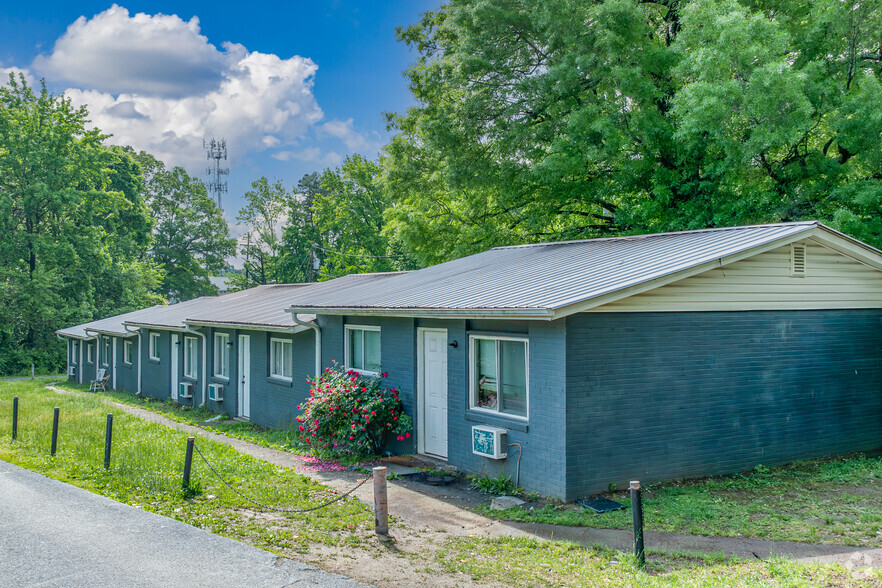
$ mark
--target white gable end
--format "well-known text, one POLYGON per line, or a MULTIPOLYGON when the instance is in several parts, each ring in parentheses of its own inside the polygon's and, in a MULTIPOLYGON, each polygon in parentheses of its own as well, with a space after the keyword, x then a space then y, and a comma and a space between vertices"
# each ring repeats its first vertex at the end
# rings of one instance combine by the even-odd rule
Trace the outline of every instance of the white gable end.
POLYGON ((712 311, 882 308, 882 272, 808 238, 792 245, 787 245, 638 294, 593 308, 588 312, 712 311))

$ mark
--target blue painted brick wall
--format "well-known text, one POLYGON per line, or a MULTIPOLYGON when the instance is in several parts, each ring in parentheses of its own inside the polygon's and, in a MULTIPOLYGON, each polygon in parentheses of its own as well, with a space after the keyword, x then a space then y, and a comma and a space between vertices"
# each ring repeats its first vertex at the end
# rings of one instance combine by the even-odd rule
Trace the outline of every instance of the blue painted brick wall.
POLYGON ((568 317, 567 376, 568 500, 608 489, 610 482, 622 487, 634 478, 645 482, 743 471, 759 464, 784 464, 794 460, 876 448, 882 440, 882 310, 834 310, 828 311, 792 311, 580 314, 568 317))
POLYGON ((170 398, 171 366, 171 356, 172 352, 179 354, 178 369, 179 381, 182 370, 182 363, 180 355, 179 345, 172 350, 170 331, 141 329, 142 342, 139 355, 142 363, 142 395, 160 399, 166 399, 170 398), (156 332, 160 334, 159 345, 159 361, 149 359, 149 332, 156 332))

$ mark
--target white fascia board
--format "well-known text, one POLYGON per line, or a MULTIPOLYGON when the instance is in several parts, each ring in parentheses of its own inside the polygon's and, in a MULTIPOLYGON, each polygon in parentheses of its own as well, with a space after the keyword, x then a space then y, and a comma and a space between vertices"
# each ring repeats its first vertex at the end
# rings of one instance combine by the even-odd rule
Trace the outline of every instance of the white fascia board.
POLYGON ((296 313, 322 315, 337 315, 401 317, 463 319, 499 319, 503 318, 549 320, 554 318, 552 310, 544 308, 456 309, 425 308, 357 307, 290 307, 284 310, 290 313, 296 313))
POLYGON ((875 269, 882 271, 882 252, 868 245, 862 243, 835 231, 829 230, 829 232, 819 232, 810 236, 810 240, 875 269))
POLYGON ((140 329, 159 330, 165 330, 177 332, 185 332, 187 331, 186 327, 180 327, 156 324, 145 323, 139 322, 130 322, 126 321, 121 324, 129 326, 136 327, 140 329))
POLYGON ((825 229, 819 227, 815 227, 808 230, 785 236, 776 240, 726 256, 714 259, 692 267, 646 281, 612 292, 583 301, 554 309, 554 319, 562 318, 639 294, 721 267, 755 256, 792 243, 814 238, 825 229))
POLYGON ((304 327, 295 325, 289 326, 272 326, 249 323, 240 323, 196 320, 185 320, 185 324, 196 327, 207 327, 221 329, 232 329, 245 330, 262 331, 282 333, 298 333, 307 329, 304 327))

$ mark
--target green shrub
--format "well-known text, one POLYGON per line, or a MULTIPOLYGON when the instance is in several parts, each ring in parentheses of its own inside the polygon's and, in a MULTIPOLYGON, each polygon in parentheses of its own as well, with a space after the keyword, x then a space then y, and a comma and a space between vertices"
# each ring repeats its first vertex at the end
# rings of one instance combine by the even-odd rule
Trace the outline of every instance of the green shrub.
POLYGON ((380 454, 390 440, 395 439, 401 441, 410 438, 411 420, 404 412, 397 388, 385 389, 381 386, 381 378, 365 376, 355 371, 346 371, 334 365, 327 368, 319 378, 311 381, 310 397, 306 403, 297 407, 304 412, 296 418, 299 424, 299 440, 316 454, 339 454, 366 457, 380 454))
POLYGON ((511 477, 500 473, 499 477, 491 478, 485 475, 478 475, 472 476, 471 488, 485 494, 502 495, 517 495, 523 490, 518 487, 511 481, 511 477))

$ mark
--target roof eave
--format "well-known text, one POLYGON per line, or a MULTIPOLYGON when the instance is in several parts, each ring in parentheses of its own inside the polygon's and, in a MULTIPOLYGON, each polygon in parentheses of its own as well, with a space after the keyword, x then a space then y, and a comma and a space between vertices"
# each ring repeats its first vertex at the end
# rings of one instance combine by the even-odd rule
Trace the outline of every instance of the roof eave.
POLYGON ((470 309, 426 308, 365 307, 319 306, 293 306, 284 310, 290 313, 305 313, 338 316, 342 315, 400 317, 430 318, 467 319, 500 319, 504 318, 515 319, 553 320, 553 310, 545 308, 474 308, 470 309))
POLYGON ((192 320, 183 321, 188 325, 193 326, 215 328, 228 328, 250 330, 262 330, 274 332, 297 333, 304 331, 307 328, 297 325, 286 326, 282 325, 271 325, 255 323, 218 321, 192 320))

